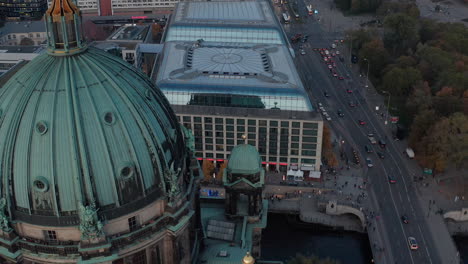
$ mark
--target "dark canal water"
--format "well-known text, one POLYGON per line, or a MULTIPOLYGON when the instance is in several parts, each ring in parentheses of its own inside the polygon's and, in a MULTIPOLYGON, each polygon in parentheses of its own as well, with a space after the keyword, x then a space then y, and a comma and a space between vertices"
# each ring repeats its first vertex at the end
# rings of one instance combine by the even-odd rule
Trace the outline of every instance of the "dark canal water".
POLYGON ((285 215, 275 214, 268 214, 268 227, 263 231, 262 240, 262 259, 267 260, 279 260, 286 261, 293 257, 298 253, 305 255, 315 255, 321 258, 328 258, 339 260, 341 264, 362 264, 371 263, 372 255, 370 246, 367 235, 350 232, 340 232, 334 231, 315 225, 303 224, 289 220, 285 215))

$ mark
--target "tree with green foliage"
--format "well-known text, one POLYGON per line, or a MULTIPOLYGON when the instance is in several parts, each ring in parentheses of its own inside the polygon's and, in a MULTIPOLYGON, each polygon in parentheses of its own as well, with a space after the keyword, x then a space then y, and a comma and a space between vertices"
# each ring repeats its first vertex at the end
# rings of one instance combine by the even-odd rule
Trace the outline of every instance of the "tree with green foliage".
POLYGON ((316 256, 305 256, 301 254, 297 254, 296 257, 292 258, 291 260, 287 261, 287 264, 339 264, 340 262, 336 260, 333 260, 329 258, 323 259, 321 259, 316 256))
POLYGON ((415 2, 394 2, 386 1, 381 4, 376 11, 376 15, 380 17, 384 17, 391 14, 399 13, 403 13, 414 18, 418 19, 420 15, 419 9, 418 8, 415 2))
POLYGON ((423 150, 420 144, 422 137, 426 136, 427 132, 433 123, 434 123, 438 120, 438 116, 434 110, 424 109, 418 113, 415 117, 411 126, 411 132, 409 135, 408 143, 412 148, 418 152, 423 150))
POLYGON ((390 56, 384 46, 383 42, 379 39, 375 38, 370 41, 365 43, 361 49, 359 53, 359 57, 361 58, 360 62, 361 68, 367 68, 367 63, 370 63, 369 71, 371 76, 378 76, 382 70, 386 67, 390 59, 390 56), (367 60, 369 61, 365 61, 364 58, 367 60))
POLYGON ((454 65, 453 62, 452 55, 449 53, 439 48, 426 45, 419 45, 415 54, 419 58, 419 62, 418 67, 424 79, 430 83, 428 84, 433 84, 438 78, 440 73, 447 71, 450 67, 454 65))
POLYGON ((384 23, 384 40, 385 46, 390 50, 393 55, 398 55, 402 54, 406 52, 410 49, 414 49, 419 40, 418 23, 416 19, 403 13, 397 13, 395 14, 389 15, 385 18, 384 23))
POLYGON ((355 54, 367 43, 371 41, 374 35, 376 35, 374 31, 370 30, 361 29, 353 31, 347 32, 347 36, 346 43, 348 44, 348 48, 350 45, 352 48, 352 53, 355 54))
POLYGON ((384 74, 383 78, 381 88, 386 91, 393 95, 401 96, 405 96, 409 95, 412 90, 412 87, 416 84, 422 81, 421 72, 420 74, 419 70, 412 67, 402 68, 398 67, 394 67, 394 68, 384 74))

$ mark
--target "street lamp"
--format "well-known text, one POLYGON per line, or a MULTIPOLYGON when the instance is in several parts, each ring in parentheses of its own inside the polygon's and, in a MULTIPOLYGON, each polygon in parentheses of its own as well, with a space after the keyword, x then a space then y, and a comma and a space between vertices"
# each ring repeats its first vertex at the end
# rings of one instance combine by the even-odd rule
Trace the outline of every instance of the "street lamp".
POLYGON ((382 93, 387 94, 388 94, 388 97, 387 110, 385 121, 385 125, 387 125, 388 121, 389 109, 391 94, 387 91, 382 91, 382 93))
POLYGON ((368 65, 367 69, 367 73, 366 78, 367 76, 366 85, 365 87, 368 88, 369 84, 369 77, 370 63, 368 59, 366 58, 362 59, 365 61, 367 61, 367 67, 368 65))

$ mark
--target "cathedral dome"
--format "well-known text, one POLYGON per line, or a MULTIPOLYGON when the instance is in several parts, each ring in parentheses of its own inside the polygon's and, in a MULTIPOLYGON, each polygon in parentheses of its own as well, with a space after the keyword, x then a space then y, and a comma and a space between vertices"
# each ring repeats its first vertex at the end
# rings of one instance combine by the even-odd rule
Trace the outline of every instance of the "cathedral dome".
POLYGON ((75 48, 80 51, 69 55, 44 54, 31 61, 13 76, 0 90, 0 127, 1 197, 7 200, 9 214, 12 218, 32 222, 43 219, 42 224, 49 225, 55 224, 46 220, 52 217, 75 220, 80 204, 95 204, 101 214, 108 220, 140 208, 164 195, 169 187, 164 180, 164 171, 171 169, 177 171, 184 166, 185 148, 182 131, 175 116, 163 94, 141 73, 119 58, 97 49, 80 47, 77 43, 75 48))

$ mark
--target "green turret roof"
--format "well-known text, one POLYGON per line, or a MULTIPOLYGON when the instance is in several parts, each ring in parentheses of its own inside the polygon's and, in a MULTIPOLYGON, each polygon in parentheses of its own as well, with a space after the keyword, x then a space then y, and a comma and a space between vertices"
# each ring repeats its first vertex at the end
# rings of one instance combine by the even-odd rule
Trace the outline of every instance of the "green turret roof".
POLYGON ((228 165, 227 167, 228 173, 250 174, 254 174, 260 172, 262 168, 261 165, 261 159, 259 154, 257 150, 254 146, 246 144, 241 144, 243 145, 239 145, 232 149, 230 157, 228 161, 228 165))

